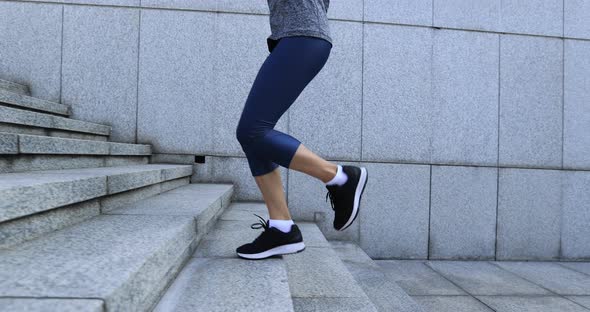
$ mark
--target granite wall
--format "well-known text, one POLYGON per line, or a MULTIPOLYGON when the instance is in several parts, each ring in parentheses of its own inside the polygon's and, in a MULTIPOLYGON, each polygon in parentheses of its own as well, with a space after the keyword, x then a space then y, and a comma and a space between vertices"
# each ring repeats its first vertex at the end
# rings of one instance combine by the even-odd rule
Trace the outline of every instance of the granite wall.
MULTIPOLYGON (((317 221, 328 238, 354 240, 374 258, 456 259, 590 259, 590 40, 590 1, 584 0, 333 0, 328 13, 335 45, 327 63, 277 125, 277 129, 290 133, 319 155, 340 164, 359 164, 368 168, 369 178, 358 222, 342 233, 331 230, 332 214, 322 182, 293 170, 280 169, 294 219, 317 221)), ((234 132, 241 110, 257 71, 268 54, 266 38, 270 33, 266 0, 58 0, 54 1, 0 1, 0 78, 29 84, 35 96, 72 105, 73 117, 113 125, 112 140, 153 144, 157 153, 207 155, 205 164, 196 164, 193 181, 235 182, 237 200, 262 200, 234 132)))

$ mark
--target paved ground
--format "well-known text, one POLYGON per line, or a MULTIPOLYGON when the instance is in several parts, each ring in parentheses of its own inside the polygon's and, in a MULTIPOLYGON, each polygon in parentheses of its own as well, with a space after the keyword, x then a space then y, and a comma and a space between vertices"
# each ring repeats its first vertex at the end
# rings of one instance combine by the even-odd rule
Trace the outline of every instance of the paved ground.
POLYGON ((428 311, 437 312, 487 312, 491 311, 506 312, 590 312, 590 262, 527 262, 485 261, 451 261, 375 260, 387 273, 388 277, 394 280, 410 295, 428 311))

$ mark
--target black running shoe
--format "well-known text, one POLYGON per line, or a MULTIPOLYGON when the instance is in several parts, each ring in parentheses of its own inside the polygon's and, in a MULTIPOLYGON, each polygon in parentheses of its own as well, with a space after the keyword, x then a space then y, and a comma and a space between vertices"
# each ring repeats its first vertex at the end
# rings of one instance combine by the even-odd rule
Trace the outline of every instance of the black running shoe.
POLYGON ((329 195, 331 206, 335 213, 333 225, 336 230, 342 231, 349 227, 357 217, 362 194, 364 192, 365 186, 368 180, 368 176, 366 168, 362 167, 344 165, 342 168, 348 177, 347 182, 342 185, 325 185, 328 190, 326 194, 326 202, 329 195))
POLYGON ((236 249, 238 256, 248 259, 263 259, 275 255, 295 253, 305 249, 301 232, 296 224, 292 224, 290 232, 285 233, 274 227, 270 227, 268 222, 264 219, 256 214, 254 214, 260 218, 259 223, 255 223, 250 226, 254 229, 264 228, 264 230, 253 242, 242 245, 236 249))

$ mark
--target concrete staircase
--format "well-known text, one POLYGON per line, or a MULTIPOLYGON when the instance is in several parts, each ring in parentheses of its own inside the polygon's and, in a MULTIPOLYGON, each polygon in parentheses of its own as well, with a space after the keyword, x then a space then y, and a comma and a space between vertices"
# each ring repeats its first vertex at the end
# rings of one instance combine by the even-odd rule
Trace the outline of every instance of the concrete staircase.
POLYGON ((190 183, 193 165, 152 163, 151 147, 147 145, 109 142, 110 126, 70 119, 68 106, 30 97, 28 87, 0 80, 0 311, 331 311, 422 311, 404 291, 382 273, 380 268, 357 245, 340 242, 328 242, 315 223, 299 222, 307 249, 302 252, 258 261, 239 259, 235 253, 235 247, 254 239, 261 231, 250 229, 250 224, 257 221, 253 213, 269 218, 264 202, 232 202, 234 184, 190 183))

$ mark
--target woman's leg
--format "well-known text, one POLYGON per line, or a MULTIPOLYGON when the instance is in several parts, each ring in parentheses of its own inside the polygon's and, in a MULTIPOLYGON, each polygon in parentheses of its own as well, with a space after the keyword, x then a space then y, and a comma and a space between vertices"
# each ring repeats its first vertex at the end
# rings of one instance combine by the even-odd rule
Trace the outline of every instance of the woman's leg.
POLYGON ((331 43, 319 38, 298 36, 283 38, 261 66, 245 104, 236 132, 236 136, 246 154, 251 171, 264 198, 271 219, 284 220, 291 219, 285 198, 278 165, 307 173, 325 182, 331 179, 336 173, 336 165, 323 160, 303 146, 301 142, 289 135, 273 129, 277 122, 287 109, 292 105, 303 90, 322 68, 327 60, 331 49, 331 43))

